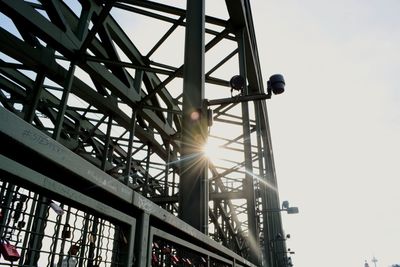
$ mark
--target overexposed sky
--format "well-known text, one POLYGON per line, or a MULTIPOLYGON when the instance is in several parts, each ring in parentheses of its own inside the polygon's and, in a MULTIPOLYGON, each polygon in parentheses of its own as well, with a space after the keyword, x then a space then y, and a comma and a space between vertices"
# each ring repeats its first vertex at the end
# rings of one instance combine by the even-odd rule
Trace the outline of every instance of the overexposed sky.
POLYGON ((251 0, 261 63, 265 81, 272 73, 281 73, 285 75, 287 86, 285 94, 273 97, 268 103, 273 145, 281 200, 288 199, 293 206, 299 206, 301 212, 296 215, 283 214, 286 232, 292 234, 287 246, 297 253, 292 256, 294 266, 303 267, 317 266, 336 267, 364 266, 365 259, 373 266, 371 260, 374 255, 378 259, 377 266, 384 267, 400 262, 400 97, 400 15, 400 0, 368 0, 333 1, 305 0, 301 1, 287 0, 251 0))

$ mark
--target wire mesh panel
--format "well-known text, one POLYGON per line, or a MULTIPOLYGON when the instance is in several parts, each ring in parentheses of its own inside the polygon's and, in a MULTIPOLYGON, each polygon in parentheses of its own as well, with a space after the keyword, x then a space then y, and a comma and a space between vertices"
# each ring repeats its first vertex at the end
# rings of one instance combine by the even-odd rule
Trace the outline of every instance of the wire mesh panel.
POLYGON ((0 177, 0 231, 1 243, 0 247, 1 253, 0 266, 38 266, 61 267, 88 266, 92 267, 101 266, 126 266, 124 261, 127 252, 128 240, 126 228, 123 224, 119 224, 69 205, 55 201, 38 193, 5 181, 0 177))

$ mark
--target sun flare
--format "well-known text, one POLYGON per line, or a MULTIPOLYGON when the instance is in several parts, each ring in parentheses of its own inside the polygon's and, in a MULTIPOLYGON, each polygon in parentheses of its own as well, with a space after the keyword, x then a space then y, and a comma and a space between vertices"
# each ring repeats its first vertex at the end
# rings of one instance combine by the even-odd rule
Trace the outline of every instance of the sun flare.
POLYGON ((206 157, 212 162, 214 162, 218 160, 223 158, 224 150, 223 152, 224 148, 217 142, 217 140, 209 138, 208 140, 203 147, 203 152, 205 156, 206 157))

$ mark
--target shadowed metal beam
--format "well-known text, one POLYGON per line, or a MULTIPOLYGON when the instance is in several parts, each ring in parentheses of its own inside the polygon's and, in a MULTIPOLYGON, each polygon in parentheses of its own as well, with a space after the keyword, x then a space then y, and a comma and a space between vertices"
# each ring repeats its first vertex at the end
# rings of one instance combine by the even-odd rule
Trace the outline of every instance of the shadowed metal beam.
POLYGON ((207 121, 203 112, 204 88, 205 81, 204 74, 205 42, 204 43, 205 35, 204 29, 205 25, 205 0, 187 0, 187 23, 185 41, 184 74, 183 89, 183 127, 181 151, 183 157, 180 180, 179 207, 179 217, 203 233, 208 234, 208 192, 207 169, 207 161, 201 152, 202 146, 205 144, 207 136, 207 121))

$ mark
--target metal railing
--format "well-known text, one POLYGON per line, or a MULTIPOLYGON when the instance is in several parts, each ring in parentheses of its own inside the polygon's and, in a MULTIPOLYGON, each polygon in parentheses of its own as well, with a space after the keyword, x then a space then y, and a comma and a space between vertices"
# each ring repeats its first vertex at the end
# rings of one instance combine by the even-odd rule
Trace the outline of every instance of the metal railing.
POLYGON ((85 161, 52 139, 46 139, 46 135, 4 109, 0 108, 2 142, 0 160, 0 227, 1 247, 14 248, 16 254, 8 255, 3 251, 0 266, 47 266, 51 267, 78 266, 245 266, 254 266, 250 262, 234 253, 124 185, 118 183, 118 188, 113 184, 114 178, 103 172, 99 172, 98 168, 85 161), (82 165, 69 165, 78 162, 82 165), (45 171, 42 164, 46 165, 45 171))

